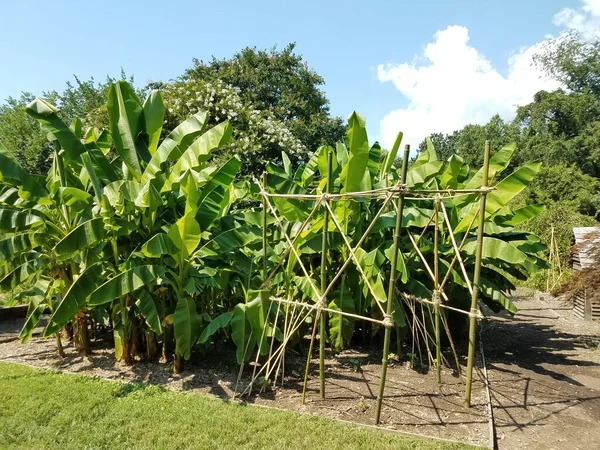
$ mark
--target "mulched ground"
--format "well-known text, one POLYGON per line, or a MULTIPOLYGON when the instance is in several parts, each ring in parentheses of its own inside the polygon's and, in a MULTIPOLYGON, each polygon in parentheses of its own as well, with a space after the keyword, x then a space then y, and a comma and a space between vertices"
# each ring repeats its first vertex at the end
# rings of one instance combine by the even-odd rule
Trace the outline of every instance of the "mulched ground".
MULTIPOLYGON (((111 348, 101 341, 93 342, 93 356, 88 359, 80 357, 71 346, 66 346, 67 359, 58 358, 53 339, 34 338, 24 346, 15 340, 5 342, 18 334, 22 320, 0 321, 0 361, 9 361, 68 372, 81 373, 117 380, 153 383, 173 390, 202 392, 230 400, 235 393, 238 368, 233 349, 220 345, 204 354, 194 354, 182 376, 172 376, 166 364, 139 363, 130 367, 115 363, 111 348)), ((463 408, 464 385, 451 369, 442 371, 443 384, 439 387, 433 371, 423 374, 410 369, 407 363, 396 362, 389 366, 380 426, 388 429, 471 443, 478 445, 487 445, 489 433, 486 397, 483 383, 477 374, 473 389, 473 407, 468 410, 463 408)), ((305 359, 291 354, 286 357, 286 374, 284 386, 279 385, 267 392, 243 398, 247 402, 265 406, 294 410, 364 424, 373 424, 380 377, 380 350, 374 349, 370 352, 350 350, 326 359, 326 400, 319 400, 318 360, 313 361, 306 405, 300 405, 305 359)), ((252 371, 252 367, 248 367, 237 391, 242 391, 252 371)))
POLYGON ((516 299, 519 314, 512 318, 505 315, 495 316, 483 333, 499 449, 600 449, 600 324, 578 320, 574 317, 570 308, 556 300, 545 302, 529 299, 516 299))

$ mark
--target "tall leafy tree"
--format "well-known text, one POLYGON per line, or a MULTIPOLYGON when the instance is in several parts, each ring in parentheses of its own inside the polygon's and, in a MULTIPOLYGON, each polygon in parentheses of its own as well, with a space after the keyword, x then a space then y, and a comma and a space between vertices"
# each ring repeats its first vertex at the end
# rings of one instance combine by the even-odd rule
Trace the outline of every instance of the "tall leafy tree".
POLYGON ((281 122, 300 141, 304 148, 304 153, 308 156, 308 150, 341 139, 346 130, 340 117, 330 117, 329 102, 321 88, 325 83, 324 79, 307 65, 301 55, 295 53, 295 43, 291 43, 282 49, 260 50, 248 47, 237 53, 232 58, 218 59, 213 57, 211 61, 194 60, 194 66, 185 73, 184 80, 201 80, 205 82, 213 82, 218 80, 236 89, 242 102, 253 106, 257 111, 268 111, 274 119, 281 122))

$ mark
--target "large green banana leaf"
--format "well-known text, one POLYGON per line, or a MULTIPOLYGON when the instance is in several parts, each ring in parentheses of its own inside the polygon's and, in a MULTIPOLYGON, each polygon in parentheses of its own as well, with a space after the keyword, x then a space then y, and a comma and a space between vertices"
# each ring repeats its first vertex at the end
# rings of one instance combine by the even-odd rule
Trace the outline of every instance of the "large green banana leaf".
POLYGON ((202 317, 198 314, 194 300, 191 297, 185 296, 178 299, 177 304, 173 318, 173 323, 176 342, 176 353, 182 356, 186 359, 190 358, 192 346, 196 343, 200 335, 202 322, 202 317))
POLYGON ((87 307, 87 299, 104 280, 104 275, 103 264, 99 262, 88 267, 73 283, 55 309, 43 333, 45 337, 50 336, 57 332, 68 323, 72 320, 76 313, 87 307))
POLYGON ((92 306, 102 305, 110 302, 125 295, 132 293, 138 289, 155 281, 159 277, 163 276, 165 272, 164 267, 156 265, 144 265, 134 267, 118 274, 101 285, 90 294, 88 302, 92 306))

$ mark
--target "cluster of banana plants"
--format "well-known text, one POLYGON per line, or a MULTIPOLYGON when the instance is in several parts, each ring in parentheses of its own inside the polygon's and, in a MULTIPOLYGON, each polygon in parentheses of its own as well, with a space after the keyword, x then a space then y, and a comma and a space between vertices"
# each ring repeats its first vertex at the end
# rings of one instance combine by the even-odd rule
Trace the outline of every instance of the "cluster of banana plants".
MULTIPOLYGON (((237 362, 246 361, 257 347, 260 354, 269 353, 267 339, 282 340, 282 328, 274 326, 275 315, 285 313, 286 306, 276 311, 268 299, 272 294, 294 300, 317 301, 299 264, 300 260, 316 283, 319 279, 325 210, 320 207, 309 221, 314 200, 271 198, 282 223, 270 213, 266 217, 260 205, 259 184, 235 180, 241 164, 235 157, 217 166, 210 157, 229 141, 232 129, 227 121, 210 128, 206 112, 198 112, 168 133, 163 128, 165 110, 160 91, 152 91, 143 103, 125 81, 110 85, 107 105, 109 128, 84 130, 79 119, 65 125, 55 107, 38 98, 26 110, 46 129, 55 149, 51 171, 45 178, 29 174, 4 149, 0 149, 0 288, 30 306, 20 338, 27 341, 47 310, 50 314, 42 335, 55 337, 62 354, 61 336, 70 336, 81 353, 90 354, 90 330, 101 326, 113 333, 116 358, 128 364, 140 359, 174 361, 174 371, 179 372, 195 346, 207 343, 217 332, 229 336, 237 348, 237 362), (305 220, 308 224, 294 242, 294 250, 266 286, 265 279, 287 248, 286 235, 295 236, 305 220)), ((328 222, 327 268, 331 277, 351 257, 345 239, 354 247, 375 216, 374 225, 328 297, 330 310, 382 318, 375 301, 385 304, 396 212, 392 209, 377 217, 383 200, 365 196, 332 202, 333 219, 328 222)), ((495 188, 487 197, 481 290, 483 302, 493 309, 516 310, 505 292, 513 287, 511 277, 522 278, 545 266, 537 254, 545 246, 533 235, 513 228, 541 211, 536 205, 513 210, 508 204, 532 180, 540 165, 529 164, 500 179, 514 152, 514 145, 495 152, 490 164, 490 175, 495 188)), ((402 134, 388 153, 377 144, 369 145, 364 118, 353 113, 345 141, 317 149, 307 163, 295 168, 284 153, 281 164, 267 163, 266 189, 279 194, 320 194, 329 183, 332 193, 362 192, 395 185, 399 177, 395 162, 402 134), (334 154, 329 180, 328 153, 334 154)), ((407 321, 401 293, 431 298, 433 286, 426 267, 434 263, 432 202, 406 199, 403 217, 393 318, 400 334, 407 321), (419 236, 416 252, 412 239, 419 236)), ((463 273, 451 262, 454 255, 452 237, 464 244, 461 252, 467 274, 472 278, 476 238, 472 223, 477 213, 477 195, 442 199, 451 225, 438 217, 440 277, 448 275, 447 298, 452 307, 468 310, 470 294, 463 273)), ((409 189, 479 189, 483 172, 472 170, 457 156, 441 162, 431 146, 412 163, 406 179, 409 189)), ((336 351, 348 345, 359 328, 373 333, 360 321, 332 312, 327 316, 329 344, 336 351)), ((299 344, 309 323, 300 328, 293 339, 299 344)))
MULTIPOLYGON (((540 169, 540 163, 528 163, 502 178, 501 174, 508 167, 515 150, 515 145, 509 145, 495 152, 490 161, 489 176, 494 190, 488 193, 483 244, 483 263, 480 286, 482 302, 495 311, 505 309, 514 314, 517 310, 505 292, 515 288, 510 279, 526 279, 529 274, 545 268, 546 264, 537 254, 546 248, 538 237, 528 232, 515 231, 514 227, 542 211, 542 207, 532 205, 512 210, 510 203, 529 183, 540 169)), ((382 319, 382 310, 375 305, 375 299, 384 305, 387 300, 387 286, 391 263, 396 211, 390 207, 386 213, 376 216, 384 200, 364 197, 353 200, 341 200, 332 203, 334 215, 343 232, 329 220, 328 232, 329 246, 327 265, 330 280, 350 256, 342 234, 355 246, 371 222, 376 218, 370 232, 356 253, 358 262, 351 262, 328 297, 329 309, 382 319), (359 272, 359 265, 371 285, 371 290, 359 272)), ((319 194, 325 190, 328 172, 327 154, 333 151, 332 178, 332 193, 361 192, 393 186, 398 182, 399 176, 394 164, 402 138, 400 133, 390 152, 383 152, 379 144, 369 145, 364 118, 355 113, 349 118, 349 129, 345 140, 336 144, 335 148, 325 146, 318 149, 305 165, 293 169, 283 154, 283 166, 268 163, 268 188, 272 193, 319 194)), ((402 303, 403 293, 427 299, 432 299, 434 284, 427 267, 434 268, 434 202, 409 194, 405 201, 397 269, 399 273, 394 299, 394 320, 400 337, 405 335, 406 317, 410 313, 402 303)), ((460 253, 467 276, 472 281, 474 269, 477 225, 472 226, 478 213, 478 193, 441 198, 450 223, 439 212, 438 219, 439 240, 438 255, 440 280, 450 278, 444 289, 448 305, 466 311, 470 309, 470 295, 466 278, 459 265, 452 263, 455 253, 452 237, 461 246, 460 253)), ((412 190, 441 190, 454 191, 480 189, 484 170, 472 170, 456 154, 446 161, 439 160, 430 142, 428 148, 413 161, 408 170, 406 184, 412 190)), ((295 243, 295 249, 315 280, 319 280, 320 254, 324 222, 324 208, 320 208, 295 243)), ((297 257, 288 257, 284 270, 271 281, 271 293, 309 301, 316 300, 300 269, 297 257)), ((285 221, 285 228, 292 236, 309 215, 314 203, 305 200, 273 197, 272 201, 285 221)), ((340 350, 349 344, 359 327, 354 319, 330 312, 328 316, 328 340, 333 349, 340 350)), ((279 228, 271 227, 268 267, 273 267, 286 244, 279 228)), ((365 330, 370 324, 362 322, 359 329, 365 330)))
POLYGON ((15 299, 29 302, 29 312, 20 338, 27 341, 46 309, 52 313, 42 335, 56 337, 61 352, 61 330, 71 330, 79 349, 88 355, 90 351, 89 324, 93 322, 113 330, 117 359, 129 364, 137 358, 175 358, 175 371, 181 370, 183 361, 188 358, 222 293, 227 291, 231 260, 247 244, 260 237, 260 229, 245 224, 241 227, 228 217, 232 203, 245 195, 245 184, 233 182, 241 164, 235 157, 218 167, 210 164, 211 154, 225 144, 232 134, 228 121, 207 129, 207 113, 198 112, 168 133, 162 133, 164 106, 160 92, 152 91, 143 104, 128 83, 118 82, 110 87, 107 105, 110 125, 108 130, 89 129, 84 132, 78 119, 68 126, 59 118, 56 108, 37 98, 26 110, 47 130, 55 148, 52 170, 45 179, 29 174, 19 166, 4 148, 0 153, 0 227, 1 289, 14 293, 15 299))

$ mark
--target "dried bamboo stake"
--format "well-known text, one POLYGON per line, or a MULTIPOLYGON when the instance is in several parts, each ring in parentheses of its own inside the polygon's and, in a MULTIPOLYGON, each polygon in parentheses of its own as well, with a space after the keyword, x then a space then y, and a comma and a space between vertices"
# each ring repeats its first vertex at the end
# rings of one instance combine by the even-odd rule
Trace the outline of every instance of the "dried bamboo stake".
MULTIPOLYGON (((324 218, 321 263, 321 298, 320 300, 322 308, 327 306, 327 296, 323 294, 327 287, 327 263, 328 241, 328 231, 329 213, 330 207, 328 198, 324 200, 326 208, 324 214, 324 218)), ((319 351, 319 365, 320 387, 320 393, 321 399, 325 399, 325 380, 324 376, 325 366, 324 362, 326 331, 326 314, 320 312, 320 323, 319 330, 320 334, 319 351)), ((326 194, 330 194, 332 187, 332 163, 333 153, 331 149, 328 153, 326 194)))
MULTIPOLYGON (((400 193, 397 202, 397 211, 395 231, 390 273, 386 311, 384 318, 388 322, 385 327, 381 377, 377 401, 377 405, 375 423, 379 424, 380 420, 381 410, 387 372, 388 359, 391 329, 393 326, 392 311, 393 313, 392 305, 393 301, 397 267, 397 262, 399 250, 399 245, 404 201, 402 193, 400 193)), ((401 176, 401 183, 405 185, 410 150, 410 146, 406 144, 404 152, 401 176)))
POLYGON ((438 193, 434 203, 434 281, 434 287, 433 296, 435 320, 434 322, 435 330, 436 356, 436 371, 438 384, 441 384, 441 348, 440 325, 440 303, 439 280, 439 211, 440 197, 438 193))
MULTIPOLYGON (((262 225, 263 225, 262 229, 263 249, 263 280, 267 280, 267 256, 268 252, 267 247, 267 209, 266 198, 267 197, 263 196, 263 221, 262 225)), ((267 191, 267 174, 265 171, 263 174, 263 188, 262 186, 263 191, 267 191)))
POLYGON ((309 347, 305 369, 302 394, 301 400, 301 404, 304 405, 305 403, 307 385, 311 359, 314 343, 315 338, 317 330, 317 325, 319 321, 320 310, 317 309, 317 312, 314 319, 313 330, 312 329, 311 339, 309 347))
MULTIPOLYGON (((471 404, 471 393, 473 369, 475 353, 475 348, 477 321, 476 313, 478 313, 477 306, 480 278, 483 242, 483 237, 485 218, 487 190, 480 195, 479 225, 477 235, 476 258, 475 263, 473 283, 473 292, 471 300, 468 356, 464 406, 469 408, 471 404)), ((488 180, 490 151, 490 142, 486 140, 484 151, 484 157, 482 187, 487 189, 488 180)))

